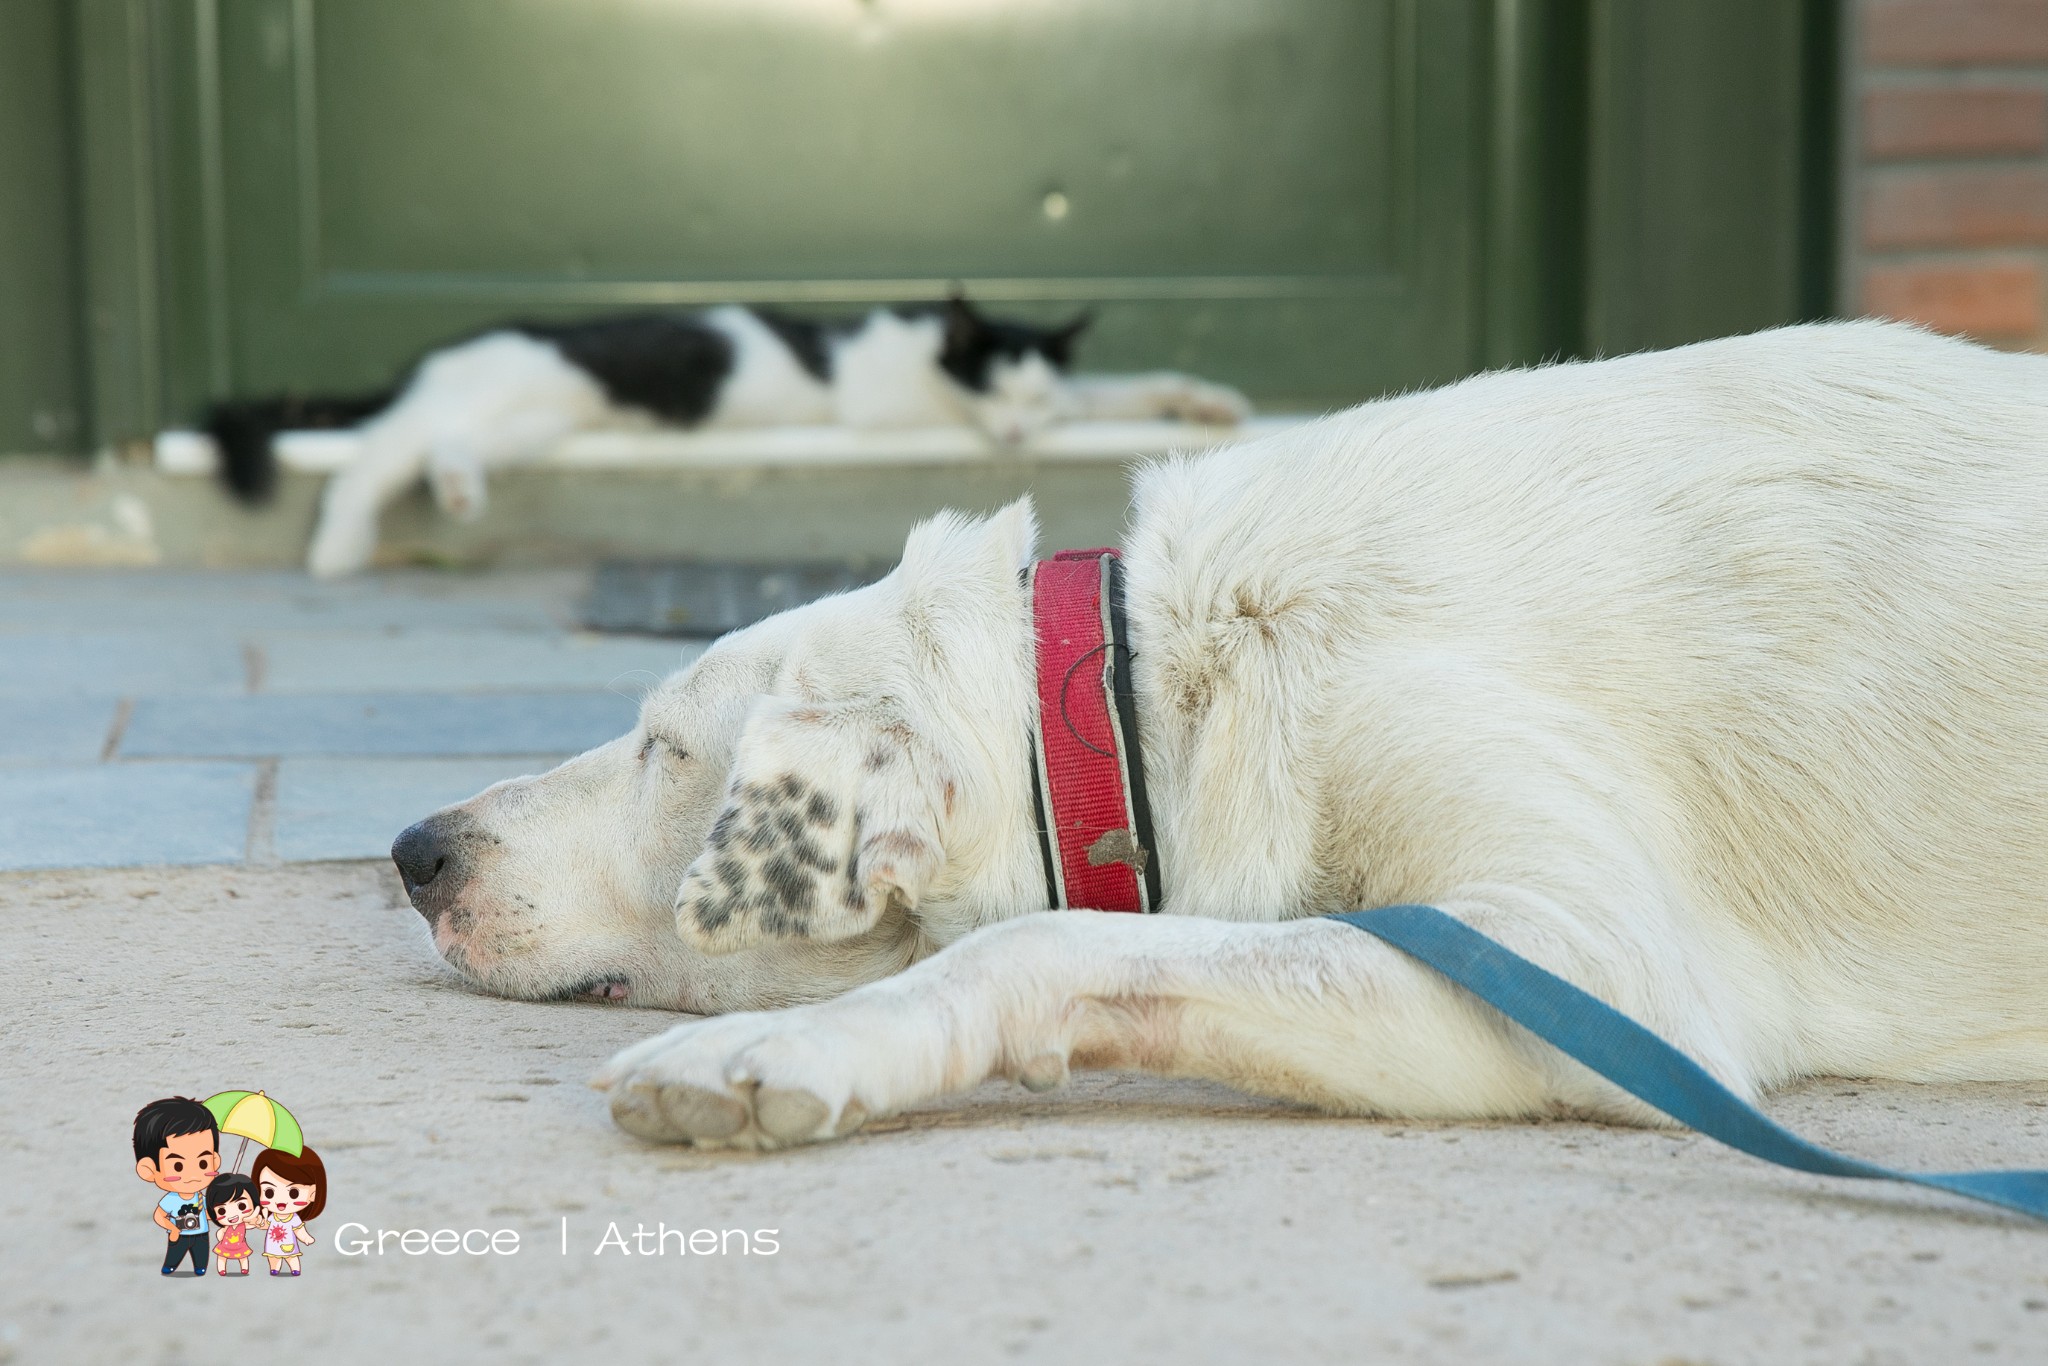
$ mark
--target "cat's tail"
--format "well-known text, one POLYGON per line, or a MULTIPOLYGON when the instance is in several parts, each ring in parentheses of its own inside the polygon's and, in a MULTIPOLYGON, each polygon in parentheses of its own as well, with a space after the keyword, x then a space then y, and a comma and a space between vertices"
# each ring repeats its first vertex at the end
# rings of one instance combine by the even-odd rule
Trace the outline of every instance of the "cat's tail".
POLYGON ((218 447, 222 480, 238 499, 253 504, 264 502, 275 492, 278 466, 271 442, 283 431, 354 427, 390 407, 397 395, 396 389, 381 392, 344 396, 308 396, 288 395, 220 401, 207 408, 203 426, 218 447))

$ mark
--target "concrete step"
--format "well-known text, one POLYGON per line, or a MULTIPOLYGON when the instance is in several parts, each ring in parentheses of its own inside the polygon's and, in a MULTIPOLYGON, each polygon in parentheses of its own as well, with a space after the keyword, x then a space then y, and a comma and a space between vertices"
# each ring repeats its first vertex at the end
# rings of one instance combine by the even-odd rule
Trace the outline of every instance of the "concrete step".
MULTIPOLYGON (((752 562, 893 563, 909 528, 942 507, 989 511, 1028 492, 1036 498, 1046 547, 1111 543, 1122 533, 1131 465, 1167 449, 1194 449, 1280 430, 1301 420, 1272 418, 1233 432, 1170 423, 1092 424, 1059 433, 1020 453, 996 453, 961 431, 889 435, 797 430, 766 433, 595 433, 574 438, 542 464, 493 474, 486 512, 472 524, 442 517, 422 489, 402 498, 384 518, 377 564, 452 567, 577 565, 603 558, 695 559, 752 562)), ((261 510, 238 505, 203 473, 168 473, 140 446, 124 458, 104 457, 93 465, 31 458, 0 460, 0 564, 297 568, 310 538, 324 476, 318 468, 284 468, 277 498, 261 510)), ((347 436, 326 433, 299 465, 330 466, 347 436)))

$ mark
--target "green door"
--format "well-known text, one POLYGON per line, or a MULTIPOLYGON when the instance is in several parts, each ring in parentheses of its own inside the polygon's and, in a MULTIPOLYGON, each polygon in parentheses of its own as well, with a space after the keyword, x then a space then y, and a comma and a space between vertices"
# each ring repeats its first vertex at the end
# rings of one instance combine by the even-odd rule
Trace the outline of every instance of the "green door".
POLYGON ((838 307, 940 295, 957 280, 976 298, 1036 314, 1102 305, 1083 359, 1094 368, 1172 365, 1220 376, 1280 405, 1320 405, 1463 373, 1478 361, 1478 268, 1487 106, 1484 6, 1467 0, 702 0, 684 5, 625 0, 244 0, 220 5, 186 42, 198 109, 197 237, 219 272, 208 372, 179 375, 181 394, 377 384, 417 349, 496 317, 740 299, 838 307))
MULTIPOLYGON (((59 203, 0 222, 0 280, 25 280, 82 346, 44 348, 33 394, 0 388, 0 431, 82 389, 97 442, 132 439, 223 394, 381 385, 423 349, 504 317, 739 300, 839 309, 942 295, 956 282, 989 303, 1049 317, 1094 304, 1101 318, 1081 357, 1088 368, 1181 367, 1240 385, 1270 409, 1336 406, 1498 364, 1638 348, 1788 321, 1825 307, 1832 0, 737 0, 33 0, 40 52, 14 65, 70 61, 72 78, 14 92, 64 106, 0 145, 0 192, 20 192, 55 148, 74 147, 80 282, 44 263, 71 210, 59 203)), ((37 341, 33 315, 0 311, 0 353, 37 341)))

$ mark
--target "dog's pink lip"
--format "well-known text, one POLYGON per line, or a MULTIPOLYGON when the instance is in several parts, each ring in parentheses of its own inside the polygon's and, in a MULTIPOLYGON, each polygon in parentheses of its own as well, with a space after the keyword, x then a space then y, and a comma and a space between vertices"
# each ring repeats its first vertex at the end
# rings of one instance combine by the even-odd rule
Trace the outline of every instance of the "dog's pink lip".
POLYGON ((554 999, 595 1001, 609 1003, 624 1002, 630 995, 631 989, 630 980, 624 976, 604 975, 595 975, 563 988, 554 999))

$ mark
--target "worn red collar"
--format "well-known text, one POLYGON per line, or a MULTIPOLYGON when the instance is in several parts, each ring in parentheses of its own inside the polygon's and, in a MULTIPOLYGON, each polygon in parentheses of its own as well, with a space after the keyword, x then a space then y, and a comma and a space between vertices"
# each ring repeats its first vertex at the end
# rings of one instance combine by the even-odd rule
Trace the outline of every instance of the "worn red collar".
POLYGON ((1121 562, 1115 550, 1065 551, 1034 566, 1029 579, 1035 632, 1037 709, 1033 725, 1034 800, 1051 907, 1151 913, 1160 905, 1160 876, 1144 779, 1125 621, 1121 562))

